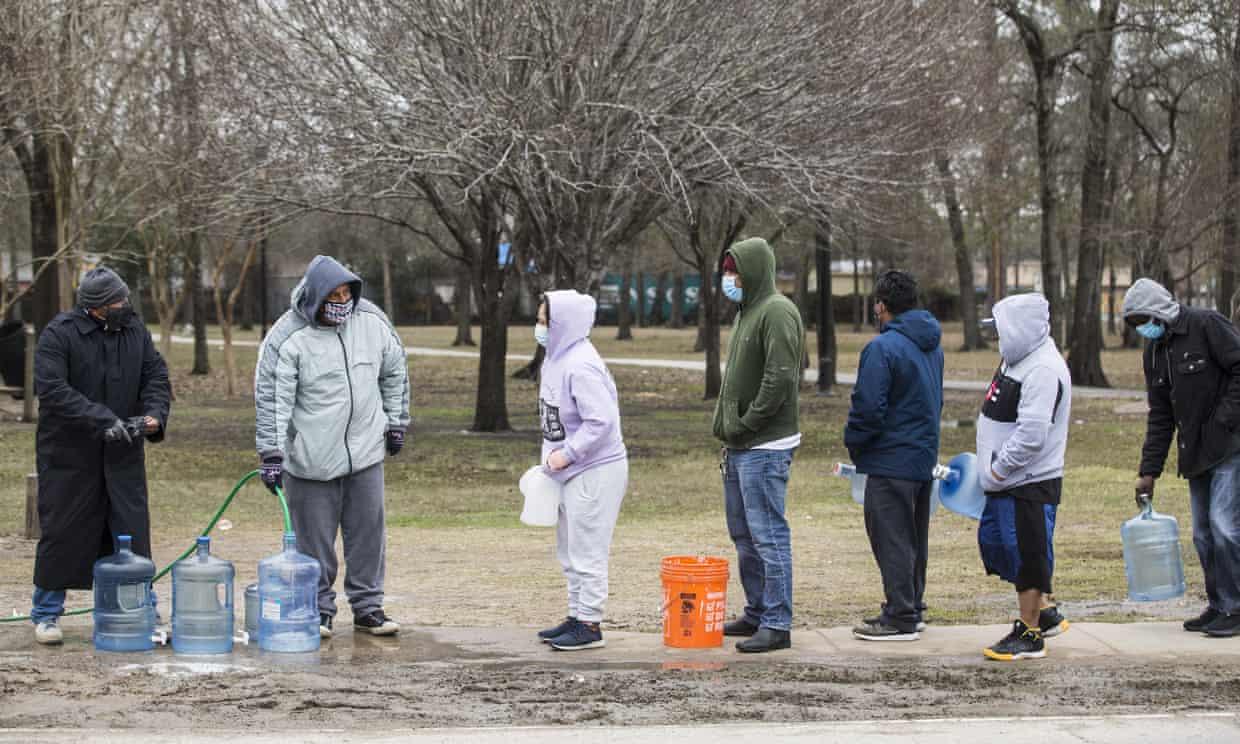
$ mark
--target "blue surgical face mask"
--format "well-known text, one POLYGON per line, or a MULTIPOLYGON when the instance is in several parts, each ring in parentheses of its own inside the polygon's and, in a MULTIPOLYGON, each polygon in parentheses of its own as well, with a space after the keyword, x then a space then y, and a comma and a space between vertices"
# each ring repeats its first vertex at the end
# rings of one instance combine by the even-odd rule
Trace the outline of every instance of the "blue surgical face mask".
POLYGON ((743 288, 736 286, 735 280, 735 276, 730 274, 725 274, 722 279, 721 285, 723 294, 730 300, 737 303, 741 303, 743 296, 743 288))
POLYGON ((545 347, 547 345, 549 336, 549 329, 547 325, 539 323, 534 326, 534 338, 538 344, 545 347))
POLYGON ((1152 319, 1146 323, 1135 327, 1137 333, 1146 339, 1152 341, 1161 338, 1165 332, 1165 327, 1158 321, 1152 319))

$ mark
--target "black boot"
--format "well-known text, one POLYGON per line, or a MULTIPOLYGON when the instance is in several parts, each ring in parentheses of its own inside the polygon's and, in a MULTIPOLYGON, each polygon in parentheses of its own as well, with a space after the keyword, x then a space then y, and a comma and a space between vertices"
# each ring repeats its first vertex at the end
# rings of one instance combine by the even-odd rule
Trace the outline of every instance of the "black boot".
POLYGON ((736 620, 725 623, 723 629, 723 635, 728 636, 752 637, 758 631, 759 627, 742 617, 736 620))
POLYGON ((738 642, 736 646, 737 650, 743 653, 759 653, 791 648, 790 631, 777 630, 765 627, 761 627, 752 637, 747 640, 738 642))

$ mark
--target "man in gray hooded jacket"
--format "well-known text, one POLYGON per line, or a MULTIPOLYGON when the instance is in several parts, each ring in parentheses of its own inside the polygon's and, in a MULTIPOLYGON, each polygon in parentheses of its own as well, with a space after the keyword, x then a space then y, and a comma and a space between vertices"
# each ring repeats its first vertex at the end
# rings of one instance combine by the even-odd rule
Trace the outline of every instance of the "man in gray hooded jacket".
POLYGON ((355 629, 377 635, 394 635, 400 627, 384 613, 385 532, 383 458, 401 451, 409 421, 410 390, 404 346, 387 317, 377 306, 361 297, 362 280, 328 256, 316 256, 292 294, 292 306, 277 322, 262 342, 255 379, 256 441, 263 481, 270 489, 285 486, 299 550, 318 560, 322 568, 318 596, 321 636, 330 637, 336 611, 334 585, 337 569, 335 546, 337 531, 342 535, 346 567, 344 586, 353 611, 355 629))
POLYGON ((1178 436, 1178 473, 1189 480, 1193 525, 1193 541, 1203 569, 1209 605, 1200 616, 1184 622, 1185 630, 1221 637, 1240 635, 1240 332, 1219 312, 1179 304, 1165 287, 1149 278, 1139 278, 1127 292, 1123 304, 1124 321, 1147 341, 1143 356, 1149 409, 1146 434, 1135 488, 1140 505, 1152 498, 1156 479, 1162 474, 1173 434, 1178 436))

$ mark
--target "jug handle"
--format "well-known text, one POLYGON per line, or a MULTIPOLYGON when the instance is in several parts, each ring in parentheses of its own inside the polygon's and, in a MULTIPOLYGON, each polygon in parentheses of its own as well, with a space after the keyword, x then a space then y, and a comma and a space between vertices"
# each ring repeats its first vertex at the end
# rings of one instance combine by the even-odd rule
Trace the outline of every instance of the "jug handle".
POLYGON ((1150 493, 1137 494, 1137 500, 1142 510, 1142 516, 1145 518, 1149 518, 1152 513, 1152 497, 1150 493))

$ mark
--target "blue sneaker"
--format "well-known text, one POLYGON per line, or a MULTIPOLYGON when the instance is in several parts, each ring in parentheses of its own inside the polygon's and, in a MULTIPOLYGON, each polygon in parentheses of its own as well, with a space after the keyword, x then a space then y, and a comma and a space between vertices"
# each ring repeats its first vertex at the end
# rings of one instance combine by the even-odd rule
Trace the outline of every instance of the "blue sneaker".
POLYGON ((564 651, 571 651, 602 647, 606 645, 601 633, 598 623, 593 623, 577 621, 569 630, 549 641, 553 649, 564 651))
POLYGON ((577 622, 576 617, 568 616, 559 624, 553 627, 542 630, 537 634, 541 642, 547 643, 570 630, 577 622))

